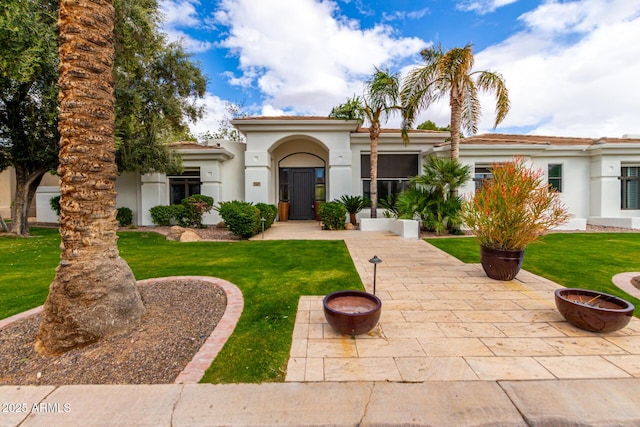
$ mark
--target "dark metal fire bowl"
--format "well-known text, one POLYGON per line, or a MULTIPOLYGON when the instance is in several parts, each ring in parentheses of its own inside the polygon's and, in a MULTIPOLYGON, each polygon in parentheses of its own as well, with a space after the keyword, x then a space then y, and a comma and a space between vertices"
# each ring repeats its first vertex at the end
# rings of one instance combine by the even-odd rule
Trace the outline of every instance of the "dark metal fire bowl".
POLYGON ((343 334, 350 335, 358 335, 368 332, 375 327, 380 318, 382 302, 377 296, 366 292, 351 290, 343 290, 326 295, 323 300, 323 304, 325 317, 330 325, 337 331, 343 334))
POLYGON ((634 306, 629 302, 615 296, 595 291, 575 288, 556 289, 555 294, 556 306, 561 314, 568 322, 577 327, 592 332, 611 332, 624 328, 630 321, 634 311, 634 306))

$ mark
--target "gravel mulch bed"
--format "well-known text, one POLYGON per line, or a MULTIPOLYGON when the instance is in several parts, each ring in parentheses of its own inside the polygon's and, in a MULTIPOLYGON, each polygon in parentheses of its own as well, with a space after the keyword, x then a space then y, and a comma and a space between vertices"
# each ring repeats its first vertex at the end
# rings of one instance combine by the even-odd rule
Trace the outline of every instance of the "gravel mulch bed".
POLYGON ((0 331, 0 384, 9 385, 125 384, 148 384, 171 383, 191 360, 214 329, 224 313, 227 301, 225 292, 218 286, 203 282, 184 280, 176 280, 170 282, 145 284, 139 288, 146 310, 139 327, 131 332, 110 336, 97 343, 50 358, 42 357, 34 351, 33 346, 41 316, 38 314, 11 324, 0 331))

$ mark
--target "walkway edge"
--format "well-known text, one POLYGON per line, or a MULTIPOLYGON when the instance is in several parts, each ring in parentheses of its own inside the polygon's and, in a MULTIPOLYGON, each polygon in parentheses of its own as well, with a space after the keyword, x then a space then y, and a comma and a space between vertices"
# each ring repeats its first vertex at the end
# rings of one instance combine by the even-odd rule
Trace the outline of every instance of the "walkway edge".
POLYGON ((640 423, 640 379, 609 379, 605 380, 531 381, 468 381, 405 383, 373 382, 326 383, 278 383, 248 384, 94 385, 61 386, 53 390, 46 386, 0 386, 0 401, 5 402, 25 403, 30 410, 25 413, 0 413, 0 426, 51 426, 74 425, 109 426, 149 425, 158 426, 240 425, 247 426, 349 426, 432 425, 481 426, 603 425, 636 426, 640 423))

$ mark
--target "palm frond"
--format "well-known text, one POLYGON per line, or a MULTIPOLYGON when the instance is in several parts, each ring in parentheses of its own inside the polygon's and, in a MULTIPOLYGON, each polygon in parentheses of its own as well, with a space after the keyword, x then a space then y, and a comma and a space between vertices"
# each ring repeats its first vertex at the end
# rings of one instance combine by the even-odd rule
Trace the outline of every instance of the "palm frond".
POLYGON ((473 80, 468 75, 464 87, 465 91, 462 106, 462 114, 461 121, 465 131, 466 132, 471 135, 475 135, 477 132, 477 125, 481 116, 481 105, 479 100, 477 87, 473 80))
POLYGON ((502 122, 508 113, 510 108, 510 101, 508 95, 508 90, 503 77, 500 73, 485 71, 478 74, 477 83, 479 89, 486 92, 495 92, 496 96, 496 118, 494 128, 498 126, 498 124, 502 122))

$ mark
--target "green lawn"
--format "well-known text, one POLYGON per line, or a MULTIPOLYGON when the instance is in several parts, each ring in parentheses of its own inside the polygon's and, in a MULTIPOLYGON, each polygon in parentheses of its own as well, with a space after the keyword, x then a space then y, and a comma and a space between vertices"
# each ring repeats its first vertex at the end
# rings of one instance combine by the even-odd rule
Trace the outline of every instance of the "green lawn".
MULTIPOLYGON (((631 296, 614 285, 611 280, 613 276, 619 273, 631 271, 640 271, 640 233, 556 233, 544 236, 541 241, 528 246, 525 251, 523 268, 531 272, 554 281, 562 286, 591 289, 619 296, 631 302, 640 308, 640 300, 631 296)), ((433 238, 426 241, 467 263, 479 263, 480 259, 478 242, 472 238, 433 238)))
MULTIPOLYGON (((130 265, 137 279, 181 275, 201 275, 219 277, 238 285, 244 296, 244 311, 233 334, 205 376, 202 382, 250 382, 283 381, 285 374, 299 295, 323 295, 341 289, 364 289, 344 243, 340 241, 247 241, 231 243, 205 242, 183 244, 169 241, 159 234, 144 232, 126 232, 120 234, 119 246, 121 255, 130 265)), ((30 239, 0 237, 0 263, 3 267, 0 282, 0 319, 43 304, 59 258, 59 235, 56 229, 32 229, 30 239)))

